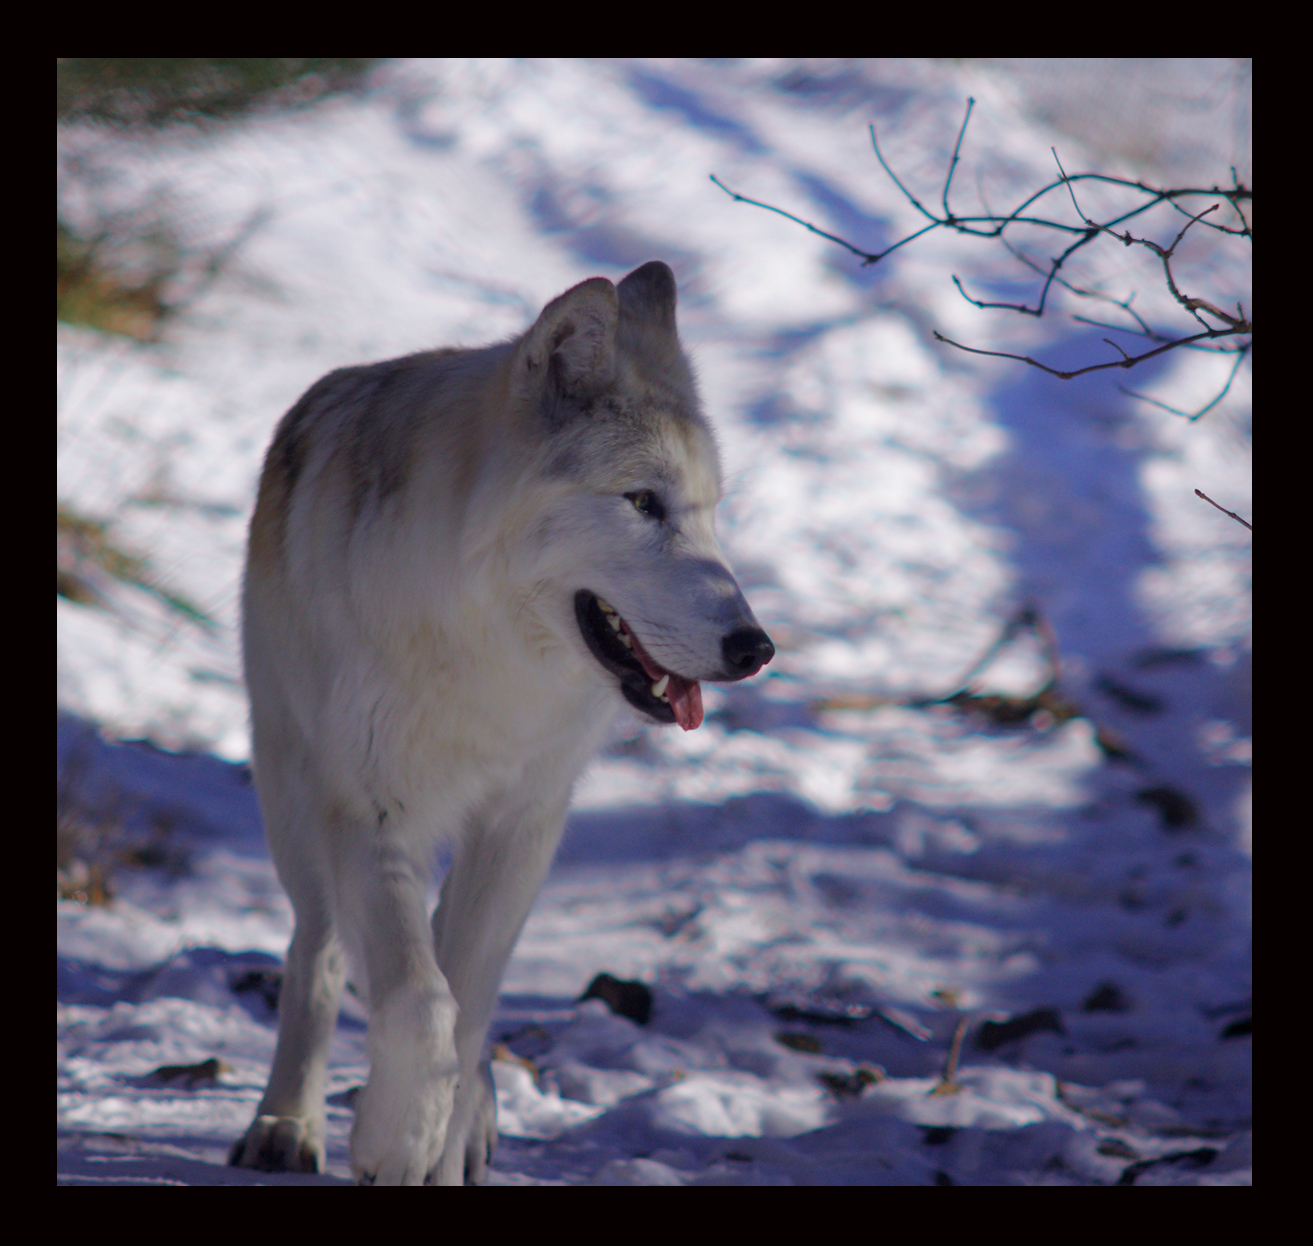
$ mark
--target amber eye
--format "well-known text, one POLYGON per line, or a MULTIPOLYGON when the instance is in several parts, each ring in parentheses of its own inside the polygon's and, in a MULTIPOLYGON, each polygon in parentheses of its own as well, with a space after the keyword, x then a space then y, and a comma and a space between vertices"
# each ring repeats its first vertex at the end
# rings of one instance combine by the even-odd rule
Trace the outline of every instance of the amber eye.
POLYGON ((663 520, 665 516, 665 510, 656 494, 648 490, 645 490, 624 495, 640 513, 658 520, 663 520))

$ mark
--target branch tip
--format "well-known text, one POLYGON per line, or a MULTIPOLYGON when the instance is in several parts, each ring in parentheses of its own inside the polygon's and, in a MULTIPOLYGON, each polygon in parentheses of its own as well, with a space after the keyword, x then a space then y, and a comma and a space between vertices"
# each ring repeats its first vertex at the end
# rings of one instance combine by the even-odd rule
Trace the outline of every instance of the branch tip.
POLYGON ((1223 513, 1235 520, 1251 531, 1252 531, 1252 525, 1233 512, 1227 510, 1205 494, 1200 489, 1195 488, 1194 493, 1199 497, 1208 502, 1223 513))

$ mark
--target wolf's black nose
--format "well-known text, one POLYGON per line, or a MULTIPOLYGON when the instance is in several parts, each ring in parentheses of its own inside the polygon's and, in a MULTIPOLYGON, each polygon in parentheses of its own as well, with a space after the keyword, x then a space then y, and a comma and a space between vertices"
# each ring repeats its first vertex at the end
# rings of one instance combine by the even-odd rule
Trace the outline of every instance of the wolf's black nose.
POLYGON ((746 627, 733 632, 722 640, 722 651, 728 669, 734 673, 730 678, 741 679, 752 676, 771 660, 775 652, 774 646, 764 631, 756 627, 746 627))

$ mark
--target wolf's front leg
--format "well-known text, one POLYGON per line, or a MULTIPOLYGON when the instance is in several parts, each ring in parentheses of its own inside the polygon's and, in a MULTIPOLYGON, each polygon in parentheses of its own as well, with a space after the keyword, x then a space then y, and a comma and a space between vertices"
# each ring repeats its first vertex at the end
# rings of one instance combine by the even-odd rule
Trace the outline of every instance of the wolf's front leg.
POLYGON ((339 876, 340 918, 344 938, 358 947, 368 983, 370 1077, 358 1098, 351 1140, 352 1171, 360 1184, 417 1185, 435 1182, 460 1079, 455 1036, 457 1004, 434 957, 419 869, 402 849, 378 840, 375 830, 372 842, 358 843, 339 876))
POLYGON ((454 1040, 456 1006, 448 991, 433 982, 394 989, 385 1001, 375 1005, 371 1016, 368 1047, 371 1059, 369 1082, 358 1098, 351 1140, 352 1171, 360 1184, 413 1185, 434 1184, 454 1104, 459 1071, 454 1040))
POLYGON ((568 792, 551 801, 539 800, 547 782, 528 782, 523 797, 516 792, 489 810, 467 831, 467 837, 443 885, 440 904, 432 920, 437 957, 460 1007, 456 1033, 462 1076, 440 1169, 440 1185, 482 1182, 496 1138, 495 1090, 482 1050, 504 970, 560 840, 568 792))
POLYGON ((278 1040, 269 1082, 252 1124, 231 1150, 229 1164, 266 1171, 321 1172, 324 1168, 325 1118, 324 1099, 328 1054, 345 976, 344 958, 332 929, 326 897, 307 886, 290 888, 297 916, 295 933, 288 954, 280 993, 278 1040))

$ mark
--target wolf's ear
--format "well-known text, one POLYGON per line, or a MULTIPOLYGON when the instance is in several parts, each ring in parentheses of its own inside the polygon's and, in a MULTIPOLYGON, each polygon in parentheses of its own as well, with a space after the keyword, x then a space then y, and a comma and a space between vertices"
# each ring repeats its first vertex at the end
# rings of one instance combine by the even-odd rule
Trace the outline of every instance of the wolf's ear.
POLYGON ((608 280, 600 277, 587 280, 567 291, 546 306, 537 321, 520 342, 517 354, 517 379, 526 384, 540 383, 552 368, 568 393, 583 395, 596 392, 608 383, 614 372, 614 341, 619 311, 616 287, 608 280))
POLYGON ((675 277, 670 267, 661 261, 651 261, 636 269, 620 282, 617 290, 623 318, 672 335, 676 333, 675 316, 677 293, 675 277))

